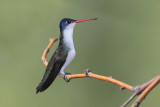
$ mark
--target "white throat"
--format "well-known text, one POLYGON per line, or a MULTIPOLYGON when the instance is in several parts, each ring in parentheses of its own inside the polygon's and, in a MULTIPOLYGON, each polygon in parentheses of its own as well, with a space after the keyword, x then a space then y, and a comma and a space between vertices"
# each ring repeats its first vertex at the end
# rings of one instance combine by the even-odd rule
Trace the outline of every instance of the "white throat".
POLYGON ((73 36, 73 31, 76 24, 77 23, 71 23, 73 24, 69 24, 65 29, 63 32, 63 36, 64 42, 67 47, 71 49, 74 49, 73 36))

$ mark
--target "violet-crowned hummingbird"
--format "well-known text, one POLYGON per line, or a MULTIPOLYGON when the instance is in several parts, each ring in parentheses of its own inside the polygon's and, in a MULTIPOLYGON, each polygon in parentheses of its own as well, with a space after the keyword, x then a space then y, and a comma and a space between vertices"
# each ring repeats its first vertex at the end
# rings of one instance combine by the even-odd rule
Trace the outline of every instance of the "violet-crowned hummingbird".
POLYGON ((60 40, 59 45, 55 52, 49 61, 48 65, 47 66, 42 80, 39 85, 36 89, 37 89, 36 93, 41 92, 45 90, 50 86, 57 76, 58 74, 60 75, 64 75, 64 77, 67 73, 64 72, 65 68, 69 65, 74 58, 76 54, 73 41, 73 31, 76 24, 80 22, 88 21, 92 20, 96 20, 96 18, 88 19, 78 20, 74 20, 69 18, 65 18, 63 19, 62 19, 59 26, 60 28, 60 40))

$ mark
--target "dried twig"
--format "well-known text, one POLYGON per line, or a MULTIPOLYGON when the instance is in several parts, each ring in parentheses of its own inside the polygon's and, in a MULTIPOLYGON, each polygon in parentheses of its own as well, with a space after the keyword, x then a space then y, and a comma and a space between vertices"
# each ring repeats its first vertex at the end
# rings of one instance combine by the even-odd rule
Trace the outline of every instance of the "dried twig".
MULTIPOLYGON (((135 98, 135 96, 139 95, 139 96, 136 100, 132 105, 132 107, 138 107, 139 105, 149 93, 160 81, 160 75, 157 76, 151 80, 141 85, 133 87, 133 86, 127 84, 115 79, 111 77, 103 76, 92 73, 91 74, 91 70, 87 69, 86 68, 85 73, 81 74, 75 74, 69 75, 65 75, 65 77, 62 75, 59 76, 64 77, 66 82, 68 82, 72 79, 77 78, 83 78, 88 77, 101 80, 110 82, 115 84, 121 86, 122 91, 124 89, 125 89, 129 90, 135 93, 133 93, 133 95, 120 107, 126 107, 129 102, 135 98)), ((46 58, 47 54, 49 51, 51 47, 58 39, 56 38, 52 39, 50 39, 50 43, 49 44, 46 48, 42 56, 42 58, 41 58, 45 66, 47 66, 48 62, 46 58)))
POLYGON ((146 87, 144 91, 143 91, 132 105, 132 107, 138 107, 140 104, 145 98, 154 87, 160 83, 160 76, 158 76, 147 86, 149 87, 146 87))
POLYGON ((47 61, 46 57, 50 49, 54 42, 55 43, 58 39, 59 38, 54 38, 52 39, 51 37, 50 42, 44 51, 42 56, 41 59, 45 66, 49 65, 48 64, 48 61, 47 61))

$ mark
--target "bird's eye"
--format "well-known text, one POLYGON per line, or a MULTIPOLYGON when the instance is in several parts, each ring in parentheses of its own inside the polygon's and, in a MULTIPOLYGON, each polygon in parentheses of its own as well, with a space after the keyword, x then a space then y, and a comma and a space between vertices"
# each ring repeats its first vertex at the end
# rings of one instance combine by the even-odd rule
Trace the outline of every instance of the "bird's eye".
POLYGON ((70 24, 72 22, 70 21, 66 21, 67 24, 70 24))

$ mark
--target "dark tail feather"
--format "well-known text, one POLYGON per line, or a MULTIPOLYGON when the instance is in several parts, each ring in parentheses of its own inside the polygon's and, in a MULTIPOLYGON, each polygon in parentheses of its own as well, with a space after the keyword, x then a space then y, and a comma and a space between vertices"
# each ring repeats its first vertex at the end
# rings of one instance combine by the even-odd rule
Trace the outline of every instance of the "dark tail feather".
POLYGON ((50 86, 57 76, 59 72, 49 72, 51 73, 46 72, 45 73, 42 80, 39 85, 36 89, 37 89, 36 92, 37 95, 39 93, 37 92, 42 92, 48 88, 50 86))

